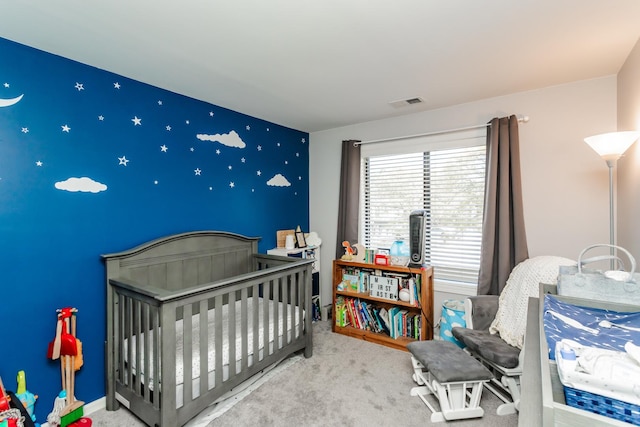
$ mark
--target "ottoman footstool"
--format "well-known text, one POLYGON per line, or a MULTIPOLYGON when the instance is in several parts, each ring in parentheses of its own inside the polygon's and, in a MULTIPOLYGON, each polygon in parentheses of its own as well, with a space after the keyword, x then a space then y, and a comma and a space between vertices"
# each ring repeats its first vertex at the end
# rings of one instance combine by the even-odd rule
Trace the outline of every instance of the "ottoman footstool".
POLYGON ((412 364, 414 371, 412 378, 419 385, 412 388, 410 392, 411 396, 418 396, 432 412, 431 418, 432 422, 482 417, 485 412, 479 405, 484 383, 488 382, 493 378, 492 374, 484 365, 450 341, 435 340, 437 341, 418 341, 408 344, 407 348, 412 354, 412 364), (440 411, 436 411, 426 398, 427 394, 433 394, 439 402, 440 411))

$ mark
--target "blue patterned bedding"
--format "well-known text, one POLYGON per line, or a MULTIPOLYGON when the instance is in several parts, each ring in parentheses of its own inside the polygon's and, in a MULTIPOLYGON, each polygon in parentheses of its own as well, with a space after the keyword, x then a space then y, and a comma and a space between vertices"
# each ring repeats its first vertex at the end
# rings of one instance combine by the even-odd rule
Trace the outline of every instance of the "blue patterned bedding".
POLYGON ((550 360, 555 360, 555 345, 562 339, 570 339, 586 346, 625 352, 624 345, 630 341, 636 345, 640 345, 640 312, 622 312, 578 306, 561 301, 551 295, 545 295, 544 301, 543 325, 549 350, 549 356, 550 360))

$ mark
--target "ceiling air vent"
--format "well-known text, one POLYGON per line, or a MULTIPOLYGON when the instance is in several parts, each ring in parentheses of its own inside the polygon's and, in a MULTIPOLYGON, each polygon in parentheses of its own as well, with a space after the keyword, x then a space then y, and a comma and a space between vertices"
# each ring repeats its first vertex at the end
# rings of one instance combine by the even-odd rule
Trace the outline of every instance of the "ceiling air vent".
POLYGON ((425 101, 421 98, 419 97, 415 97, 413 98, 412 98, 401 100, 390 102, 389 104, 394 107, 399 108, 422 103, 425 101))

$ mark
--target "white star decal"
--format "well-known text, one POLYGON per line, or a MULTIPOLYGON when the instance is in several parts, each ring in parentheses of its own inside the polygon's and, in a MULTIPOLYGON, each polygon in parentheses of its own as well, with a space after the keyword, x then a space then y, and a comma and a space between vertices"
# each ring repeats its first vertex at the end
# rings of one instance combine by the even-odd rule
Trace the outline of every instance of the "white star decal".
POLYGON ((276 144, 278 148, 279 146, 280 148, 281 144, 279 142, 276 144))
POLYGON ((202 171, 198 168, 197 167, 194 171, 195 175, 200 176, 202 171))
POLYGON ((242 164, 243 163, 247 162, 246 161, 246 160, 243 156, 241 159, 242 164))
POLYGON ((235 186, 234 182, 230 182, 230 185, 229 183, 230 188, 234 188, 235 186))
POLYGON ((300 180, 302 180, 302 177, 300 176, 297 178, 300 180))
POLYGON ((117 82, 114 83, 114 88, 116 89, 120 89, 121 87, 121 85, 117 82))
POLYGON ((123 156, 122 157, 118 157, 119 163, 119 165, 124 165, 126 167, 128 162, 131 161, 125 158, 127 157, 123 156))
POLYGON ((83 84, 81 83, 76 82, 75 87, 78 91, 84 90, 83 84))
POLYGON ((261 151, 262 149, 261 145, 258 145, 257 148, 258 151, 261 151))
POLYGON ((98 117, 99 122, 100 121, 104 121, 104 116, 100 115, 98 117))
POLYGON ((271 131, 270 130, 270 128, 266 128, 267 132, 271 131))
POLYGON ((306 141, 305 137, 304 139, 303 137, 301 140, 302 143, 305 143, 306 141))
POLYGON ((143 119, 136 117, 138 116, 134 116, 134 118, 130 120, 134 123, 134 126, 141 125, 141 120, 143 119))
POLYGON ((21 130, 21 132, 26 134, 27 132, 28 134, 29 130, 27 127, 23 127, 21 130))
POLYGON ((171 126, 167 125, 166 128, 167 131, 171 131, 171 126))
POLYGON ((209 189, 211 192, 213 189, 213 187, 210 186, 209 189))
POLYGON ((190 149, 191 152, 194 152, 195 150, 192 146, 190 149))
POLYGON ((214 116, 214 112, 212 110, 210 113, 209 111, 209 116, 212 117, 214 116))
POLYGON ((163 105, 163 102, 160 100, 158 100, 158 105, 161 106, 163 105))
POLYGON ((10 86, 9 83, 4 83, 4 87, 7 88, 11 87, 10 86))
POLYGON ((247 125, 246 128, 246 130, 250 131, 249 130, 251 129, 249 125, 247 125))
POLYGON ((232 166, 230 164, 228 167, 228 170, 232 170, 232 166))
POLYGON ((259 176, 261 176, 261 171, 259 170, 255 173, 259 176))
POLYGON ((162 152, 166 152, 168 151, 168 147, 167 146, 163 144, 160 148, 162 152))
POLYGON ((299 157, 299 153, 297 151, 296 153, 296 157, 299 157))
POLYGON ((185 122, 188 126, 190 123, 190 121, 189 120, 185 120, 185 122))
POLYGON ((69 132, 71 128, 69 127, 65 124, 66 125, 61 126, 63 132, 65 132, 69 133, 69 132))
POLYGON ((154 180, 154 184, 157 185, 158 185, 159 181, 158 180, 154 180))
POLYGON ((221 151, 218 149, 216 149, 216 154, 219 155, 221 154, 221 151))
POLYGON ((39 168, 40 167, 43 165, 43 162, 41 161, 37 161, 36 164, 39 168))
POLYGON ((284 162, 285 165, 288 165, 288 161, 286 159, 284 162))

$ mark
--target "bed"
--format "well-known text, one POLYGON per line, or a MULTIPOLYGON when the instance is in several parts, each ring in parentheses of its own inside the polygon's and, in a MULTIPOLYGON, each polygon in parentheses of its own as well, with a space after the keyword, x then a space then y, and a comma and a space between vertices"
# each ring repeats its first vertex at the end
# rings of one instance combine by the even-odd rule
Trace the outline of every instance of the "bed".
POLYGON ((210 405, 221 400, 245 382, 296 352, 303 352, 307 358, 312 356, 312 260, 261 254, 257 252, 258 238, 217 231, 198 231, 167 236, 122 252, 105 255, 107 296, 106 383, 106 410, 117 410, 121 403, 149 426, 182 426, 210 405))

